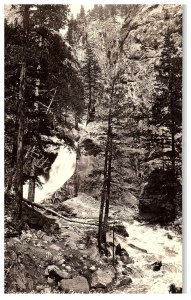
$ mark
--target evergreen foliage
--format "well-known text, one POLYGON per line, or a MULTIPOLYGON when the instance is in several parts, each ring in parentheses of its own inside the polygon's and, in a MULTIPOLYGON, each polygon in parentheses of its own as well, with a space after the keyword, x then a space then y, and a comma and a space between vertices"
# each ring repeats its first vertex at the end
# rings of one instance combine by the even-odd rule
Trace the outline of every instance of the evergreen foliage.
POLYGON ((18 134, 19 122, 23 127, 23 146, 22 153, 24 161, 22 183, 31 177, 30 170, 34 160, 42 160, 44 162, 36 173, 36 180, 39 173, 44 174, 44 169, 49 168, 52 162, 46 152, 46 141, 41 137, 46 136, 57 136, 64 140, 72 146, 73 142, 64 131, 71 126, 66 119, 66 115, 69 113, 74 115, 78 114, 79 121, 84 108, 82 79, 79 70, 78 64, 74 55, 71 50, 57 31, 62 26, 67 23, 68 5, 36 5, 38 6, 31 5, 27 6, 17 5, 18 12, 21 16, 21 23, 12 23, 8 24, 5 19, 5 128, 6 132, 5 139, 6 171, 10 180, 6 180, 7 191, 11 191, 14 180, 15 169, 17 169, 14 158, 17 151, 16 138, 18 134), (19 119, 18 111, 20 103, 19 93, 21 85, 20 78, 21 66, 24 60, 25 66, 25 80, 22 84, 24 88, 24 102, 21 110, 24 116, 23 120, 19 119), (28 9, 29 17, 27 20, 27 37, 23 29, 22 19, 24 8, 28 9))

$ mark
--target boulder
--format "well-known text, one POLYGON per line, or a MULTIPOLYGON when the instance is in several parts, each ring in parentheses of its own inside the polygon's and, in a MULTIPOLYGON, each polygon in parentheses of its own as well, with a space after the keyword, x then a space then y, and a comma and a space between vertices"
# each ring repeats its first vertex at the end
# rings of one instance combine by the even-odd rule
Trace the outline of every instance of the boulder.
POLYGON ((173 238, 171 234, 167 233, 167 238, 172 240, 173 238))
POLYGON ((122 273, 122 275, 128 275, 128 272, 125 270, 123 270, 122 273))
POLYGON ((68 292, 81 293, 89 293, 89 286, 88 282, 86 278, 81 276, 78 276, 72 279, 65 279, 61 280, 60 285, 60 289, 65 292, 68 293, 68 292))
POLYGON ((36 287, 36 291, 39 292, 43 290, 44 288, 44 286, 42 285, 37 285, 36 287))
POLYGON ((65 269, 70 272, 72 271, 72 270, 71 266, 65 266, 65 269))
POLYGON ((173 293, 171 294, 178 293, 182 293, 182 287, 177 287, 174 283, 170 285, 169 288, 169 292, 170 294, 173 293))
POLYGON ((57 281, 59 281, 63 279, 68 279, 72 277, 70 274, 65 271, 61 271, 57 266, 53 265, 49 266, 48 266, 45 271, 45 276, 47 276, 53 278, 57 281))
POLYGON ((120 281, 118 285, 119 286, 126 286, 131 284, 132 283, 132 279, 129 277, 127 278, 125 278, 120 281))
POLYGON ((58 246, 54 244, 53 244, 51 245, 50 246, 50 247, 52 250, 59 251, 61 250, 61 247, 58 246))
POLYGON ((125 226, 122 224, 119 224, 115 225, 115 232, 119 234, 120 235, 124 236, 125 237, 129 237, 129 235, 127 231, 125 226))
POLYGON ((126 250, 123 248, 122 249, 120 244, 119 243, 116 247, 115 255, 124 256, 122 255, 127 255, 128 254, 126 250))
POLYGON ((124 204, 125 205, 129 205, 127 206, 134 209, 138 209, 139 201, 131 192, 127 191, 126 190, 124 196, 123 194, 122 200, 124 204))
POLYGON ((109 267, 104 269, 99 269, 92 274, 92 278, 91 287, 94 288, 105 288, 109 287, 112 283, 115 277, 115 271, 113 267, 109 267))
POLYGON ((47 280, 47 282, 50 284, 48 285, 53 285, 54 284, 54 280, 52 278, 48 277, 47 280))
POLYGON ((96 270, 96 265, 95 267, 94 265, 89 268, 89 269, 91 272, 95 272, 96 270))
POLYGON ((154 272, 155 271, 159 271, 161 269, 162 263, 161 261, 158 261, 156 262, 151 265, 154 272))
POLYGON ((131 259, 130 256, 128 254, 124 254, 126 255, 123 255, 120 257, 121 261, 125 264, 129 264, 133 263, 132 257, 131 259))
POLYGON ((51 287, 45 287, 43 293, 51 293, 51 287))

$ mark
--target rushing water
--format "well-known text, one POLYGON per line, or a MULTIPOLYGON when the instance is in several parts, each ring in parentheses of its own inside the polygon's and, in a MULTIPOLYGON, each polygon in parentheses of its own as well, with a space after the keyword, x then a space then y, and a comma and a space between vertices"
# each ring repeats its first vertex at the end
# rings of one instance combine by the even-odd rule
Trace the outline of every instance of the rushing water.
MULTIPOLYGON (((116 293, 164 293, 168 293, 169 284, 173 283, 177 286, 182 286, 182 243, 181 236, 170 230, 164 229, 157 225, 153 226, 145 225, 135 220, 133 223, 125 223, 129 236, 127 239, 118 237, 116 242, 120 242, 121 246, 125 248, 134 261, 133 265, 127 265, 132 269, 132 273, 129 274, 133 281, 129 287, 121 287, 114 291, 116 293), (158 271, 153 271, 151 264, 157 261, 162 261, 162 268, 158 271), (147 250, 147 253, 135 248, 130 247, 130 244, 142 249, 147 250), (173 238, 169 240, 168 234, 173 238)), ((50 172, 49 180, 43 184, 43 189, 36 188, 35 193, 35 202, 39 202, 48 196, 52 194, 64 184, 74 173, 76 160, 76 153, 63 146, 60 149, 57 157, 52 165, 50 172)), ((24 185, 24 196, 27 197, 28 189, 28 185, 24 185)))
MULTIPOLYGON (((36 187, 35 190, 35 203, 40 202, 44 199, 52 194, 62 186, 73 174, 75 169, 76 157, 76 153, 72 150, 68 149, 66 146, 62 146, 59 151, 57 156, 54 162, 51 167, 49 175, 49 179, 46 183, 44 177, 40 175, 40 179, 43 185, 43 187, 42 188, 36 187)), ((23 185, 23 195, 26 199, 28 196, 28 184, 23 185)))
POLYGON ((133 258, 134 262, 132 266, 133 271, 131 276, 133 281, 131 285, 127 288, 120 288, 119 293, 168 293, 169 285, 173 283, 177 286, 182 287, 182 241, 181 236, 170 230, 164 229, 157 225, 154 226, 144 225, 139 222, 135 221, 131 224, 125 224, 129 234, 128 238, 120 240, 121 245, 128 251, 129 255, 133 258), (157 261, 162 261, 162 268, 158 271, 153 271, 151 264, 157 261), (147 250, 147 254, 137 249, 133 248, 128 245, 132 244, 142 249, 147 250), (172 239, 167 238, 169 233, 172 239))

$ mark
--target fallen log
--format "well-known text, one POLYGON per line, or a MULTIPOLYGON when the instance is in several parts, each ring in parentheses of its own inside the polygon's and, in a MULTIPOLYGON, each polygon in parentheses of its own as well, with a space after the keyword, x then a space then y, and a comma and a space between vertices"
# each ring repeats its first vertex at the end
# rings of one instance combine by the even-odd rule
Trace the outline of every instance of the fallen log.
MULTIPOLYGON (((96 222, 92 219, 87 220, 83 219, 83 221, 78 220, 74 219, 68 218, 57 212, 51 209, 47 208, 46 208, 42 205, 37 203, 31 202, 24 198, 23 197, 23 201, 29 205, 33 207, 38 207, 36 208, 42 209, 47 212, 53 215, 63 219, 66 221, 81 224, 91 226, 98 226, 98 221, 96 222), (94 223, 92 223, 93 221, 94 223)), ((122 223, 118 220, 115 220, 115 224, 122 223)), ((108 220, 108 224, 112 224, 113 222, 113 220, 109 221, 108 220)))
MULTIPOLYGON (((73 219, 70 219, 62 215, 51 209, 47 208, 46 208, 42 205, 37 203, 31 202, 24 198, 23 197, 23 201, 29 205, 33 207, 38 207, 36 208, 42 209, 49 213, 65 220, 65 221, 77 223, 81 224, 85 224, 93 226, 98 226, 98 224, 94 223, 90 223, 87 221, 86 223, 85 220, 81 221, 73 219)), ((89 221, 91 222, 91 220, 89 221)))
POLYGON ((140 251, 144 253, 147 253, 147 250, 141 248, 132 244, 128 244, 128 246, 132 248, 140 251))

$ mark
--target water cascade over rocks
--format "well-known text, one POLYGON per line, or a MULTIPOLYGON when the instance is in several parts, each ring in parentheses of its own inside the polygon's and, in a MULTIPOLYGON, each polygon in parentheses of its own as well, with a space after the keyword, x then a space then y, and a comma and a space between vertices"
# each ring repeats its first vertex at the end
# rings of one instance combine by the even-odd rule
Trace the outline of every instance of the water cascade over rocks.
POLYGON ((118 238, 118 242, 120 242, 121 246, 126 249, 129 254, 133 259, 133 264, 127 266, 128 272, 133 280, 132 284, 128 287, 121 287, 114 291, 116 293, 162 293, 168 293, 169 284, 175 283, 176 286, 182 286, 182 241, 181 236, 172 230, 168 230, 157 225, 150 225, 141 223, 135 220, 133 223, 129 223, 123 222, 130 236, 125 239, 123 238, 118 238), (153 268, 154 262, 161 262, 162 264, 161 268, 157 271, 153 268), (171 239, 168 238, 170 233, 171 239), (132 247, 136 244, 136 248, 132 247))
MULTIPOLYGON (((135 220, 131 222, 123 222, 129 235, 125 238, 118 235, 116 238, 116 244, 118 243, 126 250, 128 254, 133 260, 127 264, 124 261, 120 266, 122 275, 128 273, 133 282, 129 285, 121 285, 114 289, 112 293, 168 293, 169 287, 173 283, 177 286, 182 286, 182 239, 181 235, 172 230, 163 228, 158 225, 151 225, 142 223, 135 220), (153 266, 160 262, 161 264, 160 268, 156 271, 153 266)), ((43 189, 36 188, 35 195, 35 202, 40 202, 44 199, 52 194, 58 189, 73 175, 76 164, 76 153, 66 147, 61 147, 55 160, 51 167, 49 180, 43 184, 43 189)), ((26 198, 28 191, 28 187, 27 183, 24 187, 24 195, 26 198)), ((86 203, 88 205, 90 215, 92 209, 91 205, 86 203)))
MULTIPOLYGON (((40 179, 43 185, 42 188, 36 187, 35 190, 35 202, 38 203, 42 201, 44 199, 48 197, 61 187, 73 174, 75 169, 76 163, 76 154, 74 150, 72 150, 65 146, 61 146, 57 156, 54 162, 51 167, 48 180, 46 183, 44 177, 40 175, 40 179)), ((26 199, 27 198, 28 192, 28 183, 26 183, 23 187, 23 195, 26 199)))

